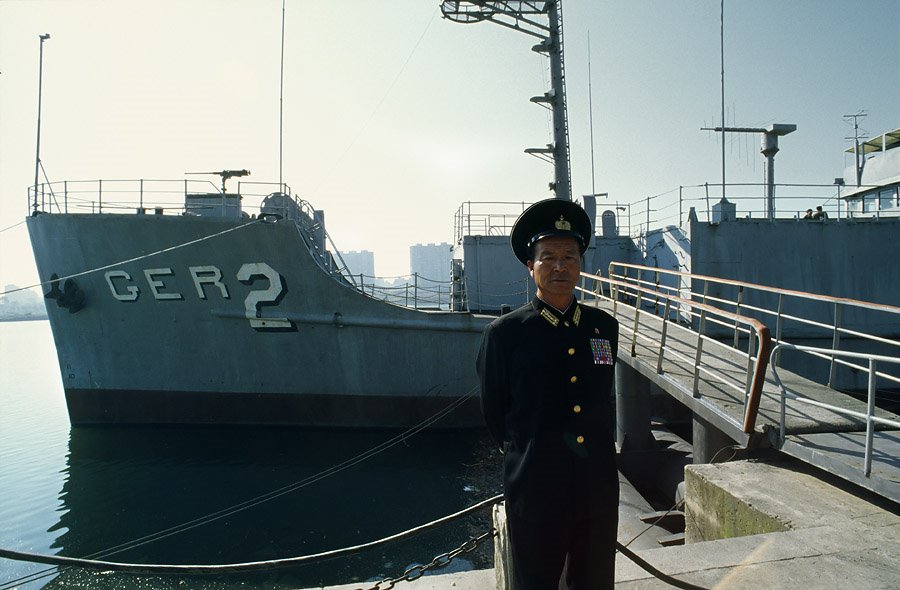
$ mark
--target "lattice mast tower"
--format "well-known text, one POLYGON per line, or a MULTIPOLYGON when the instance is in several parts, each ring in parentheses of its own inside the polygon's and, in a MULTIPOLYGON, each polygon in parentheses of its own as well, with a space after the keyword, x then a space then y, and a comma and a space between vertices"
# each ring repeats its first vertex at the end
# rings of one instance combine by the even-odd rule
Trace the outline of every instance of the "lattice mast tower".
POLYGON ((514 1, 444 0, 440 6, 443 16, 455 22, 467 24, 490 21, 537 38, 540 42, 531 48, 534 51, 548 56, 550 65, 551 88, 541 96, 532 97, 531 101, 551 110, 553 125, 553 143, 541 148, 528 148, 524 151, 554 165, 554 182, 549 185, 556 198, 571 200, 571 182, 564 68, 561 0, 522 0, 514 1))

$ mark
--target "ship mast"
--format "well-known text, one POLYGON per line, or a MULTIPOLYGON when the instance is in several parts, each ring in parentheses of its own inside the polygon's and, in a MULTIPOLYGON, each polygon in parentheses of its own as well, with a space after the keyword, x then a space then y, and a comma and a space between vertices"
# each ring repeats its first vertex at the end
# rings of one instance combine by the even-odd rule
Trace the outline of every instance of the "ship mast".
POLYGON ((554 165, 554 182, 549 185, 558 199, 571 200, 571 185, 563 49, 561 0, 517 0, 497 1, 475 0, 444 0, 441 5, 442 14, 451 21, 467 24, 488 21, 536 37, 540 41, 531 50, 548 56, 550 65, 551 88, 541 96, 533 97, 531 101, 551 110, 553 123, 553 144, 538 148, 528 148, 524 151, 554 165))
POLYGON ((862 174, 865 163, 864 152, 860 147, 859 119, 868 115, 863 109, 856 114, 842 115, 845 120, 853 119, 854 134, 854 138, 845 138, 854 140, 854 146, 853 151, 855 155, 856 186, 860 188, 861 184, 862 174))
MULTIPOLYGON (((760 153, 766 158, 765 182, 766 180, 765 214, 767 219, 774 220, 776 215, 775 206, 775 177, 774 158, 779 150, 778 137, 794 132, 797 128, 796 124, 784 124, 774 123, 765 128, 727 127, 701 128, 703 130, 725 133, 754 133, 761 134, 762 139, 760 153)), ((728 203, 723 185, 723 191, 721 203, 728 203)))

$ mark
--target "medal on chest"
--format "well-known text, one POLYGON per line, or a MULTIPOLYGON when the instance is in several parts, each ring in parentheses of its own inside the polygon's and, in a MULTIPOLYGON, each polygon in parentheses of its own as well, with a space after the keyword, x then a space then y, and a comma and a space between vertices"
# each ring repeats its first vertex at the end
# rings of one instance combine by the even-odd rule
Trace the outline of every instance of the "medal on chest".
POLYGON ((612 365, 614 362, 610 341, 606 339, 594 338, 590 338, 590 344, 593 356, 594 364, 605 365, 612 365))

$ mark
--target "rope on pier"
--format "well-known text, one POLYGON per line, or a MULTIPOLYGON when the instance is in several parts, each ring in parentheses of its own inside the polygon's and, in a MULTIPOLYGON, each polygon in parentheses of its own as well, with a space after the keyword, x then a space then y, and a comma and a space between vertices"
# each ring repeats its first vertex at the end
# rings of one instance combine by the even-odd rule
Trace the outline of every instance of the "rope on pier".
POLYGON ((664 573, 657 569, 648 562, 620 543, 616 542, 617 550, 627 557, 640 567, 658 579, 670 585, 687 590, 709 590, 704 587, 692 584, 664 573))
POLYGON ((215 574, 258 571, 268 571, 355 554, 394 541, 413 536, 462 517, 502 501, 502 494, 478 503, 470 507, 402 532, 370 542, 350 547, 303 556, 271 560, 232 564, 205 565, 137 564, 104 561, 70 557, 39 554, 0 549, 0 557, 16 560, 62 566, 72 566, 84 568, 142 574, 215 574))
MULTIPOLYGON (((497 495, 457 512, 399 533, 373 541, 350 547, 302 556, 254 562, 208 565, 136 564, 40 554, 8 550, 0 548, 0 558, 62 566, 78 567, 113 572, 122 572, 136 574, 172 574, 193 575, 264 571, 269 571, 351 555, 389 543, 419 534, 503 501, 503 495, 497 495)), ((617 550, 640 567, 658 579, 672 586, 686 590, 709 590, 704 587, 692 584, 664 573, 617 541, 617 550)))
MULTIPOLYGON (((0 558, 66 567, 70 567, 136 574, 170 574, 193 575, 267 571, 307 564, 350 555, 419 534, 503 501, 503 495, 497 495, 457 512, 393 535, 358 545, 309 555, 254 562, 206 565, 138 564, 32 553, 0 548, 0 558)), ((703 587, 680 580, 662 572, 617 541, 616 545, 618 551, 656 578, 675 587, 687 590, 709 590, 703 587)), ((377 448, 377 452, 407 438, 437 420, 472 395, 471 390, 468 395, 461 398, 428 420, 377 448)), ((178 532, 179 527, 174 527, 131 546, 136 546, 178 532)), ((188 523, 191 528, 209 520, 220 518, 220 512, 188 523)), ((363 459, 358 458, 339 465, 336 472, 363 459)), ((259 502, 247 502, 238 506, 236 512, 259 502)), ((278 496, 296 487, 288 486, 277 494, 278 496)), ((448 564, 449 559, 435 565, 439 567, 448 564)), ((487 534, 492 537, 495 532, 492 528, 487 534)), ((363 458, 370 457, 372 453, 363 453, 363 458)), ((310 482, 304 480, 299 487, 310 482)), ((332 475, 333 469, 325 472, 332 475)), ((265 494, 263 501, 270 498, 265 494)))

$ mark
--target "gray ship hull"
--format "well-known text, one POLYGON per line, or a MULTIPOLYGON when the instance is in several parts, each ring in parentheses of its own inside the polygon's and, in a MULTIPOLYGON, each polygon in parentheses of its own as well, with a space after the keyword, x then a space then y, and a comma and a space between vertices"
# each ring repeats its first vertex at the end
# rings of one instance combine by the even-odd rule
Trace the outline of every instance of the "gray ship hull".
POLYGON ((473 362, 482 330, 490 318, 465 313, 418 311, 374 299, 323 271, 311 252, 311 246, 294 223, 168 215, 42 214, 28 218, 27 223, 41 281, 61 278, 46 300, 72 424, 160 423, 286 424, 334 427, 407 427, 420 423, 458 401, 461 405, 434 425, 441 427, 481 426, 473 362))

